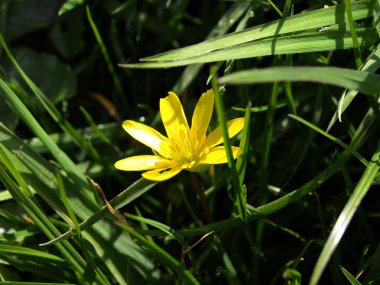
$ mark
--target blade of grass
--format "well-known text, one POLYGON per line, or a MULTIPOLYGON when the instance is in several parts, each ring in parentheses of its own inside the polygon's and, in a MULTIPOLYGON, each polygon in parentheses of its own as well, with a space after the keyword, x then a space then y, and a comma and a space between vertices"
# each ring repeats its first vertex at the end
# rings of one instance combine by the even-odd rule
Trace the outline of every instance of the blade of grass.
POLYGON ((352 39, 353 43, 353 49, 354 51, 356 64, 358 69, 363 65, 360 48, 358 41, 356 32, 355 28, 355 24, 353 19, 351 7, 351 1, 349 0, 344 0, 345 10, 349 25, 352 39))
POLYGON ((59 264, 63 265, 65 264, 65 260, 55 255, 41 251, 21 246, 8 245, 0 244, 0 251, 1 253, 12 254, 18 256, 27 258, 32 260, 59 264))
MULTIPOLYGON (((160 54, 148 57, 143 59, 145 61, 170 61, 199 56, 203 54, 208 54, 213 51, 229 48, 249 42, 261 39, 275 35, 279 36, 285 34, 303 31, 306 29, 317 29, 321 27, 337 24, 344 26, 346 21, 345 6, 341 4, 330 7, 303 13, 287 18, 257 26, 240 32, 230 34, 194 45, 170 51, 160 54), (280 25, 282 28, 278 31, 280 25)), ((355 1, 351 6, 352 16, 354 20, 362 19, 371 16, 373 1, 355 1)), ((351 43, 353 41, 350 36, 351 43)))
MULTIPOLYGON (((120 67, 131 68, 166 68, 182 66, 193 64, 207 63, 228 60, 249 58, 273 55, 305 53, 324 51, 329 51, 352 48, 353 46, 351 35, 349 32, 341 31, 327 31, 323 32, 309 32, 293 35, 271 37, 226 48, 199 55, 193 57, 181 58, 176 60, 152 62, 147 62, 131 64, 119 64, 120 67)), ((359 44, 363 46, 369 46, 376 43, 379 37, 373 28, 357 29, 359 44)))
POLYGON ((233 158, 230 140, 228 134, 227 126, 227 122, 224 105, 223 101, 219 92, 219 87, 217 83, 216 72, 215 67, 213 67, 210 72, 211 76, 211 84, 214 91, 215 97, 215 106, 222 134, 227 157, 229 167, 231 172, 232 182, 234 190, 234 206, 236 207, 239 216, 243 222, 246 222, 246 212, 244 204, 244 192, 241 182, 240 184, 239 176, 237 171, 235 162, 233 158))
POLYGON ((318 282, 333 253, 338 245, 340 241, 351 221, 362 200, 367 193, 380 168, 380 146, 378 148, 372 157, 359 181, 352 194, 338 218, 323 248, 314 268, 309 285, 316 285, 318 282))
POLYGON ((349 69, 332 67, 275 67, 271 68, 267 68, 243 71, 234 73, 219 79, 219 83, 234 84, 243 84, 266 83, 278 81, 288 81, 303 82, 308 81, 329 84, 349 89, 353 89, 369 95, 373 95, 378 93, 380 89, 380 75, 374 74, 369 72, 353 70, 349 69))
POLYGON ((350 283, 352 285, 362 285, 362 283, 357 280, 351 273, 342 266, 340 266, 340 268, 343 273, 347 279, 350 283))

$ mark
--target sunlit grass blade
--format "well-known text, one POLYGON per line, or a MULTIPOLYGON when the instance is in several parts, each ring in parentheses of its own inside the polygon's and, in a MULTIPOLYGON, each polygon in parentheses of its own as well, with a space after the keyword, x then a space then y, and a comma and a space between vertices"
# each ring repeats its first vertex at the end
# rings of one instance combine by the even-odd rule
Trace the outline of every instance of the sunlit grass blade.
MULTIPOLYGON (((198 56, 204 54, 208 54, 213 51, 232 47, 256 40, 291 33, 320 28, 326 26, 337 24, 344 25, 346 16, 345 13, 345 8, 343 4, 303 13, 290 17, 285 20, 280 20, 258 26, 239 32, 230 34, 194 45, 170 51, 142 59, 145 61, 171 61, 198 56)), ((354 20, 362 19, 371 16, 373 2, 369 1, 355 1, 351 6, 352 16, 354 20)))
POLYGON ((346 231, 358 207, 370 188, 372 183, 380 168, 380 146, 372 157, 352 194, 338 218, 323 248, 314 268, 309 285, 316 285, 318 282, 334 251, 339 244, 342 237, 346 231))
MULTIPOLYGON (((175 67, 193 64, 207 63, 228 60, 249 58, 273 55, 305 53, 325 51, 329 51, 352 48, 353 46, 351 35, 349 32, 341 31, 329 31, 325 32, 309 32, 300 34, 261 39, 261 40, 250 42, 235 46, 230 47, 191 57, 187 57, 182 59, 154 62, 147 62, 131 64, 120 64, 119 66, 127 68, 166 68, 175 67)), ((376 32, 373 28, 357 29, 359 45, 364 46, 369 46, 377 42, 378 37, 376 32)))
POLYGON ((120 227, 134 237, 138 243, 139 243, 149 251, 149 253, 155 256, 162 262, 166 264, 170 267, 188 284, 200 284, 196 278, 174 258, 167 252, 160 247, 154 243, 152 243, 143 236, 135 231, 134 229, 127 225, 119 224, 120 227))
POLYGON ((369 72, 353 70, 349 69, 332 67, 271 67, 273 68, 258 69, 243 71, 234 73, 219 79, 219 83, 234 84, 245 84, 268 83, 278 81, 307 82, 314 82, 339 86, 344 88, 356 90, 369 95, 373 95, 378 93, 380 88, 380 75, 374 74, 369 72))

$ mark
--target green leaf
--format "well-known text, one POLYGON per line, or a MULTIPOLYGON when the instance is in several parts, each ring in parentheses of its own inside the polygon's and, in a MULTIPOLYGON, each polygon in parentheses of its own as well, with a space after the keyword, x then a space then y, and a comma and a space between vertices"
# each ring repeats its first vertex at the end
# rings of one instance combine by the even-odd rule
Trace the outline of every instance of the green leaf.
POLYGON ((363 93, 371 95, 377 94, 380 89, 380 75, 375 74, 368 72, 342 68, 328 67, 272 67, 274 68, 257 69, 244 71, 233 73, 227 76, 220 78, 218 82, 229 84, 242 84, 269 83, 278 81, 282 81, 305 82, 303 81, 315 82, 334 85, 349 89, 357 90, 363 93))

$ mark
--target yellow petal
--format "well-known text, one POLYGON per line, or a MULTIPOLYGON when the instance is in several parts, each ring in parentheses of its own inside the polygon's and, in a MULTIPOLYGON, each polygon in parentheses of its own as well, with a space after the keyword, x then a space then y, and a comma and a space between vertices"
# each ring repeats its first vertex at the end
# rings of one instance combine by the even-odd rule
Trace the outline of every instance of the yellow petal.
MULTIPOLYGON (((227 163, 228 159, 227 161, 226 151, 224 146, 219 146, 211 149, 208 154, 203 157, 200 162, 202 164, 216 164, 227 163)), ((241 155, 241 149, 238 147, 232 146, 232 150, 234 159, 235 159, 241 155)))
POLYGON ((203 93, 198 102, 195 109, 193 114, 191 127, 195 132, 196 136, 200 139, 205 135, 210 122, 213 111, 214 101, 214 94, 212 89, 211 89, 204 93, 203 93))
POLYGON ((163 156, 168 157, 169 154, 165 151, 163 146, 167 143, 167 138, 154 129, 148 126, 131 120, 123 121, 123 127, 127 133, 137 140, 156 151, 163 155, 163 156))
POLYGON ((173 138, 177 134, 179 130, 184 128, 189 129, 187 121, 180 101, 177 95, 173 92, 169 92, 167 97, 160 99, 160 112, 163 123, 169 138, 173 138))
MULTIPOLYGON (((244 125, 244 118, 242 117, 243 118, 238 118, 228 121, 227 124, 229 139, 237 134, 243 129, 244 125)), ((221 144, 223 141, 223 137, 221 131, 221 127, 219 126, 212 132, 208 135, 206 141, 206 145, 210 148, 217 145, 221 144)))
POLYGON ((139 155, 141 156, 136 156, 130 157, 117 161, 114 165, 117 169, 127 171, 134 171, 151 170, 151 169, 167 167, 171 164, 172 164, 172 161, 165 158, 159 156, 149 155, 139 155))
POLYGON ((145 179, 155 181, 164 181, 169 179, 176 175, 183 170, 181 167, 177 167, 173 168, 160 168, 148 171, 143 173, 142 175, 145 179))

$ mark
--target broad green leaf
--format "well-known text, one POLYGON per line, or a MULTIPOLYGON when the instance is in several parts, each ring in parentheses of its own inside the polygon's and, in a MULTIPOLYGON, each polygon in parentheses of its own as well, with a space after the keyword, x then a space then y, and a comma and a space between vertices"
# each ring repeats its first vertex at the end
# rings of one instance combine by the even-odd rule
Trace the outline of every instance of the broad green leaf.
POLYGON ((220 78, 218 82, 229 84, 243 84, 266 83, 281 81, 291 81, 295 82, 300 81, 304 81, 315 82, 334 85, 349 89, 357 90, 363 93, 371 95, 379 93, 380 87, 380 75, 375 74, 368 72, 341 68, 329 67, 272 67, 274 68, 256 69, 233 73, 225 77, 220 78))

